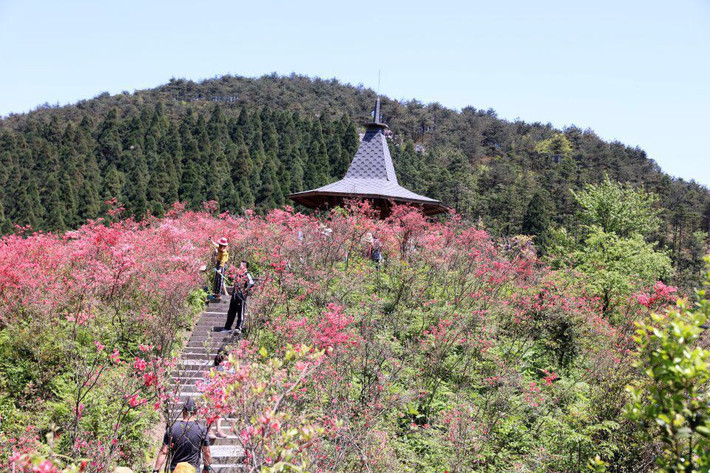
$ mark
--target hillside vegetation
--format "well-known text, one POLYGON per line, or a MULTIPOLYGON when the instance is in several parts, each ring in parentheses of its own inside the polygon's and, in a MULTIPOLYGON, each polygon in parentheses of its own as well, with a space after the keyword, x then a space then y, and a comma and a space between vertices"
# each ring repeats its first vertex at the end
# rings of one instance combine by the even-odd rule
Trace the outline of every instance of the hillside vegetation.
MULTIPOLYGON (((143 469, 151 460, 145 429, 175 405, 167 381, 182 329, 189 327, 188 295, 201 286, 198 267, 208 261, 215 236, 227 236, 233 260, 247 258, 258 281, 245 338, 230 350, 231 371, 206 373, 201 416, 210 421, 221 415, 236 418, 235 434, 249 455, 243 459, 249 471, 395 472, 585 471, 589 462, 613 472, 648 471, 656 461, 701 463, 710 416, 706 402, 707 352, 694 348, 710 308, 703 293, 704 315, 662 315, 649 320, 652 309, 661 314, 675 298, 675 289, 656 281, 652 271, 617 290, 613 306, 594 294, 612 271, 553 270, 540 261, 528 238, 496 239, 483 229, 458 217, 434 224, 409 208, 397 208, 386 222, 372 217, 366 206, 335 210, 322 218, 277 209, 265 215, 221 216, 174 207, 161 219, 93 223, 63 235, 4 236, 0 264, 0 411, 3 421, 0 437, 0 465, 7 469, 11 460, 34 472, 27 460, 46 461, 46 472, 70 459, 91 458, 87 471, 109 471, 116 463, 143 469), (648 370, 659 378, 647 380, 645 360, 659 368, 657 359, 673 348, 684 371, 648 370), (380 239, 385 259, 378 265, 367 257, 368 233, 380 239), (641 350, 633 338, 635 320, 646 323, 641 350), (43 440, 49 432, 54 450, 51 454, 43 440), (673 428, 655 428, 670 416, 673 428), (667 323, 679 328, 670 334, 663 331, 667 323), (633 399, 624 389, 635 385, 633 399), (688 447, 696 456, 682 456, 688 447)), ((589 238, 613 238, 621 248, 634 239, 590 227, 589 238)), ((651 254, 645 266, 657 268, 657 255, 651 254)))
MULTIPOLYGON (((238 213, 249 207, 261 212, 284 204, 287 193, 313 188, 341 177, 357 147, 359 126, 369 118, 375 95, 371 90, 327 80, 272 75, 256 79, 227 76, 197 83, 180 79, 153 89, 111 96, 106 94, 65 107, 44 106, 28 114, 10 116, 0 121, 0 227, 4 233, 15 231, 15 224, 45 231, 75 228, 87 219, 105 215, 113 199, 124 204, 130 214, 140 217, 149 213, 160 216, 178 199, 197 209, 205 200, 217 200, 220 210, 238 213)), ((560 131, 546 124, 500 120, 494 111, 466 107, 459 111, 414 100, 401 102, 383 98, 383 117, 392 129, 391 150, 401 183, 414 191, 442 200, 472 221, 480 221, 496 235, 536 234, 536 247, 544 254, 551 239, 562 231, 572 238, 581 237, 583 223, 576 218, 579 206, 571 192, 603 181, 605 176, 657 195, 662 224, 644 238, 670 250, 677 282, 685 286, 696 282, 706 246, 710 197, 705 187, 669 177, 640 149, 602 140, 591 131, 572 127, 560 131)))

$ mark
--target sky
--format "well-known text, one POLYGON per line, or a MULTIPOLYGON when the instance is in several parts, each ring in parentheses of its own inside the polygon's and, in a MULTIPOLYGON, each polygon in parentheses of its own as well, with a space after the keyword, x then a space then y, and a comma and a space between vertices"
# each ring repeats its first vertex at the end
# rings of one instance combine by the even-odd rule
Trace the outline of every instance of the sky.
POLYGON ((416 99, 458 109, 469 105, 483 109, 494 108, 501 118, 593 129, 602 138, 640 147, 669 174, 710 186, 710 118, 710 0, 599 0, 593 1, 465 0, 355 2, 298 0, 220 1, 107 0, 63 1, 0 0, 0 116, 25 112, 45 103, 66 105, 104 92, 115 93, 155 87, 174 77, 198 80, 229 74, 254 77, 273 72, 316 76, 377 89, 380 70, 380 93, 395 99, 416 99))

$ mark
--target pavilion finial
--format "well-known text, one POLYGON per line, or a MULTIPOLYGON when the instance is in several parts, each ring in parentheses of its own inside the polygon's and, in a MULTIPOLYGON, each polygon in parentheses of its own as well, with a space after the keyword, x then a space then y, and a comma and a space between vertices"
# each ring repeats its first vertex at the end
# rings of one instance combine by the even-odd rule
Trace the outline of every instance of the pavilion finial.
POLYGON ((380 106, 380 98, 378 94, 376 101, 374 113, 374 123, 379 124, 381 123, 380 106))

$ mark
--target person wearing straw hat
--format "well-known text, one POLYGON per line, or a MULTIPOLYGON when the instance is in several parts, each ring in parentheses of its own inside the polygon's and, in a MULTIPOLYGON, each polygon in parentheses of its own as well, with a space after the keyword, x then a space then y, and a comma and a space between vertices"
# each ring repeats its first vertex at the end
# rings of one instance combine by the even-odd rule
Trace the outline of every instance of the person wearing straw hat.
POLYGON ((227 238, 223 237, 217 241, 212 243, 217 247, 214 253, 215 264, 214 269, 215 273, 214 275, 213 296, 212 300, 218 302, 221 300, 221 295, 227 292, 223 290, 224 282, 224 274, 229 256, 228 251, 228 242, 227 238))

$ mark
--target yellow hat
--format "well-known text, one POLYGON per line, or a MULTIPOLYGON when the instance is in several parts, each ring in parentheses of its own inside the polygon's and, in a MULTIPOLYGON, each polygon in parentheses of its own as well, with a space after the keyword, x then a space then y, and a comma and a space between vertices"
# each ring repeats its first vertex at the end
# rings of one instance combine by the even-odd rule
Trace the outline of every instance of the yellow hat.
POLYGON ((196 469, 191 465, 185 462, 181 462, 177 464, 175 469, 173 473, 196 473, 196 469))

